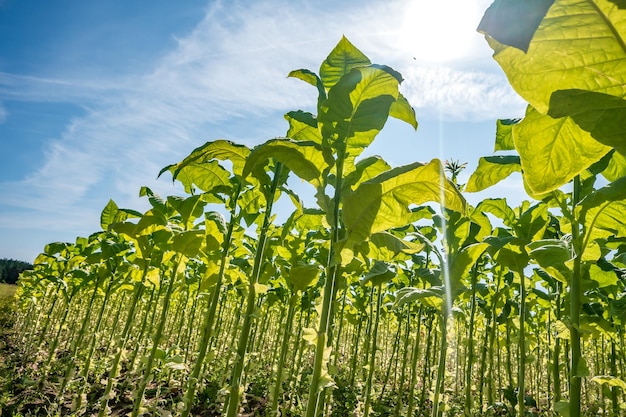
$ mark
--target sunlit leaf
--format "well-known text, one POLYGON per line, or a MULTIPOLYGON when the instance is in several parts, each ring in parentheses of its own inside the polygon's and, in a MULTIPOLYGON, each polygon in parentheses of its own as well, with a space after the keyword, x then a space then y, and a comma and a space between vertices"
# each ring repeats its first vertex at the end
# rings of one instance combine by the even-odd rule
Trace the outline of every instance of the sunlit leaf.
POLYGON ((229 161, 232 165, 233 173, 240 176, 242 172, 246 159, 251 151, 246 146, 238 144, 225 140, 217 140, 208 142, 192 151, 184 160, 174 165, 163 168, 159 174, 159 176, 166 171, 171 171, 175 180, 184 168, 192 166, 196 167, 214 160, 229 161))
POLYGON ((350 72, 352 68, 366 66, 371 64, 370 60, 359 50, 344 36, 331 52, 321 66, 319 71, 320 77, 326 89, 332 88, 346 74, 350 72))
POLYGON ((192 230, 190 231, 186 231, 182 233, 176 234, 173 239, 172 248, 176 251, 188 257, 192 257, 196 256, 199 252, 203 244, 205 235, 203 230, 192 230))
POLYGON ((376 261, 369 271, 365 276, 363 280, 363 284, 370 282, 375 286, 381 285, 384 283, 389 281, 394 278, 397 274, 396 270, 392 268, 388 263, 380 261, 376 261))
POLYGON ((347 145, 351 150, 349 154, 354 157, 370 144, 386 122, 389 115, 391 104, 396 101, 398 94, 398 88, 401 78, 398 73, 387 67, 372 65, 371 66, 355 68, 341 78, 337 84, 329 90, 328 98, 322 105, 317 119, 322 125, 322 135, 326 138, 332 138, 333 142, 338 141, 347 145))
POLYGON ((390 170, 360 185, 353 194, 347 196, 344 201, 343 212, 345 225, 348 232, 348 247, 352 244, 356 244, 366 239, 373 233, 381 232, 392 228, 406 225, 412 219, 411 205, 418 205, 428 201, 440 202, 448 209, 464 212, 466 208, 466 202, 454 184, 442 178, 442 167, 439 160, 434 160, 427 164, 415 163, 390 170))
POLYGON ((513 126, 521 121, 521 119, 518 118, 514 119, 501 119, 497 120, 496 125, 496 135, 495 146, 494 151, 506 151, 515 149, 513 140, 512 131, 513 126))
POLYGON ((480 157, 477 169, 469 178, 465 188, 466 192, 476 192, 481 191, 494 185, 506 178, 515 172, 521 172, 520 158, 517 156, 492 156, 488 157, 480 157))
POLYGON ((591 382, 599 384, 605 384, 611 387, 617 387, 621 389, 626 392, 626 382, 618 377, 607 375, 603 375, 601 376, 595 376, 591 378, 591 382))
MULTIPOLYGON (((581 1, 577 0, 556 0, 538 27, 526 52, 499 42, 489 37, 490 46, 494 49, 494 57, 504 70, 512 86, 525 100, 542 113, 547 114, 553 92, 560 90, 575 89, 592 91, 622 97, 626 94, 626 22, 626 9, 620 7, 610 0, 581 1)), ((508 1, 512 3, 518 3, 521 8, 526 2, 508 1)), ((512 15, 513 20, 520 17, 512 15)))
POLYGON ((430 307, 439 308, 442 306, 445 292, 442 287, 433 287, 425 289, 410 287, 405 287, 398 290, 395 304, 397 308, 408 303, 418 302, 430 307))
POLYGON ((626 236, 626 225, 624 215, 626 212, 626 176, 605 186, 597 190, 586 197, 580 202, 580 221, 584 226, 585 232, 583 246, 583 259, 588 260, 596 260, 597 256, 586 256, 586 252, 591 249, 591 245, 595 240, 612 236, 626 236))
POLYGON ((418 129, 418 123, 415 115, 415 111, 404 96, 400 93, 394 103, 392 103, 389 114, 390 116, 403 121, 411 125, 414 129, 418 129))
POLYGON ((313 184, 316 188, 320 188, 323 183, 323 174, 334 162, 332 155, 329 149, 323 147, 315 142, 300 142, 287 139, 273 139, 262 144, 256 147, 249 156, 246 162, 242 175, 246 177, 252 172, 256 166, 265 164, 267 159, 272 158, 286 166, 289 170, 293 172, 299 177, 313 184))
POLYGON ((551 98, 550 104, 549 115, 556 118, 569 116, 580 128, 589 133, 597 141, 607 146, 614 148, 622 155, 626 155, 626 118, 626 101, 622 98, 597 92, 573 89, 555 91, 551 98))
POLYGON ((513 127, 513 131, 515 146, 520 155, 523 172, 527 184, 534 193, 541 194, 557 189, 571 180, 610 151, 609 147, 600 143, 593 138, 590 133, 583 130, 569 117, 555 119, 549 116, 543 115, 529 106, 525 118, 518 124, 513 127))
POLYGON ((304 291, 311 286, 315 285, 321 272, 321 269, 319 265, 305 264, 299 264, 291 267, 290 272, 288 278, 289 281, 296 291, 304 291))
POLYGON ((506 199, 502 198, 498 198, 496 199, 486 199, 482 201, 476 206, 475 211, 492 214, 503 221, 506 226, 511 227, 515 226, 516 218, 515 213, 507 204, 506 199))
POLYGON ((300 111, 294 111, 286 114, 285 118, 289 123, 289 128, 287 133, 287 137, 297 141, 303 142, 310 141, 320 144, 322 144, 322 139, 321 134, 318 128, 317 120, 311 113, 300 111))

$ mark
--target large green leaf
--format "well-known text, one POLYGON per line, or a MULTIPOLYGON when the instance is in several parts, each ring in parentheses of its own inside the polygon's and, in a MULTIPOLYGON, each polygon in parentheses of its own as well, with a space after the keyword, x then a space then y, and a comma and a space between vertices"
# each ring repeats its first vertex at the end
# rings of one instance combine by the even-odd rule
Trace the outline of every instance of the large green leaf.
POLYGON ((371 64, 370 60, 344 36, 331 52, 321 66, 319 71, 322 82, 326 89, 332 88, 346 74, 350 72, 353 68, 365 66, 371 64))
POLYGON ((318 75, 311 71, 306 69, 300 69, 289 72, 288 77, 297 78, 306 82, 314 86, 318 89, 318 103, 324 100, 326 97, 325 87, 322 81, 318 75))
POLYGON ((598 384, 606 384, 610 387, 619 387, 622 391, 626 392, 626 382, 618 377, 607 375, 600 376, 595 376, 590 380, 598 384))
POLYGON ((622 177, 626 176, 626 157, 618 152, 613 152, 606 168, 602 171, 602 175, 608 180, 612 182, 622 177))
POLYGON ((444 289, 440 286, 423 289, 412 287, 405 287, 398 290, 396 297, 395 306, 400 307, 405 304, 409 303, 418 302, 426 306, 435 308, 439 308, 442 306, 445 293, 444 289))
POLYGON ((128 209, 120 209, 114 201, 111 198, 101 213, 100 221, 102 229, 106 231, 112 224, 122 222, 130 218, 139 218, 143 215, 136 211, 128 209))
POLYGON ((339 80, 329 91, 328 99, 322 104, 318 120, 322 125, 322 137, 332 139, 332 146, 336 141, 345 142, 347 147, 352 149, 349 153, 353 158, 371 143, 388 119, 391 105, 395 102, 398 96, 398 86, 401 80, 401 76, 390 68, 375 65, 353 69, 339 80))
POLYGON ((397 274, 396 270, 391 267, 388 263, 381 261, 376 261, 369 271, 364 277, 363 282, 364 284, 370 282, 375 286, 381 285, 384 283, 389 281, 394 278, 397 274))
POLYGON ((597 239, 606 238, 612 236, 626 236, 626 224, 624 214, 626 211, 626 176, 594 192, 582 200, 580 204, 579 220, 584 226, 583 242, 580 243, 583 250, 583 260, 595 260, 599 258, 599 251, 595 242, 597 239))
POLYGON ((466 203, 456 186, 443 177, 441 161, 435 159, 427 164, 415 163, 390 170, 360 185, 354 192, 345 198, 343 208, 343 218, 347 233, 346 248, 367 239, 372 234, 408 224, 412 218, 411 205, 417 205, 429 201, 439 202, 449 209, 465 213, 466 203))
POLYGON ((486 11, 481 21, 477 30, 490 36, 503 44, 512 46, 526 52, 530 42, 538 27, 554 0, 496 0, 492 4, 486 11))
POLYGON ((423 243, 419 242, 408 241, 387 232, 381 232, 372 234, 370 242, 378 247, 383 247, 395 254, 401 253, 412 254, 418 253, 422 251, 425 245, 423 243))
POLYGON ((527 242, 539 239, 543 236, 548 224, 548 205, 541 203, 534 205, 523 212, 519 217, 519 219, 515 227, 515 232, 517 236, 527 242))
POLYGON ((542 114, 529 106, 525 118, 518 124, 513 127, 513 133, 515 146, 520 155, 523 172, 527 184, 534 193, 541 194, 557 189, 571 180, 610 151, 610 147, 602 144, 595 140, 590 133, 583 130, 569 117, 565 117, 556 119, 542 114))
POLYGON ((315 285, 318 279, 321 269, 319 265, 299 263, 291 268, 287 278, 289 283, 293 286, 296 291, 305 291, 309 287, 315 285))
POLYGON ((491 156, 489 157, 480 157, 476 171, 470 177, 465 187, 465 191, 470 192, 476 192, 481 191, 494 185, 506 178, 514 172, 521 172, 520 158, 517 156, 491 156))
POLYGON ((541 113, 547 114, 552 93, 559 90, 574 89, 587 90, 622 97, 626 96, 626 10, 614 0, 556 0, 538 27, 526 52, 499 42, 491 37, 487 38, 494 51, 494 57, 504 70, 513 88, 527 101, 541 113))
POLYGON ((626 116, 626 100, 618 97, 596 92, 573 89, 556 91, 551 97, 549 115, 556 118, 570 116, 575 123, 600 143, 614 148, 623 155, 626 155, 626 116))
POLYGON ((566 284, 571 283, 572 272, 566 264, 573 256, 566 242, 555 239, 546 239, 529 243, 527 246, 531 258, 537 262, 537 264, 553 277, 566 284))
POLYGON ((521 119, 498 119, 496 125, 496 139, 495 144, 494 151, 500 151, 513 150, 515 149, 513 139, 512 130, 513 126, 521 121, 521 119))
POLYGON ((180 214, 186 229, 190 229, 194 227, 194 222, 203 215, 206 203, 205 203, 198 194, 187 198, 176 196, 168 196, 167 200, 168 204, 176 210, 180 214))
POLYGON ((273 139, 262 144, 256 147, 249 156, 246 162, 243 172, 244 178, 257 167, 255 166, 264 165, 269 157, 280 162, 299 177, 309 182, 317 188, 322 187, 323 181, 323 174, 334 162, 330 149, 326 148, 315 142, 301 142, 288 139, 273 139))
POLYGON ((359 184, 369 180, 384 172, 390 170, 391 166, 379 156, 372 156, 360 160, 354 165, 354 169, 345 176, 343 183, 343 187, 347 189, 347 191, 351 191, 359 184))
POLYGON ((392 103, 389 114, 390 116, 403 121, 411 125, 415 129, 417 129, 418 125, 415 114, 415 111, 404 96, 400 93, 394 103, 392 103))
POLYGON ((175 180, 183 168, 191 166, 197 166, 214 160, 229 161, 232 163, 232 170, 235 175, 241 175, 246 159, 250 153, 250 149, 243 145, 238 144, 225 140, 217 140, 208 142, 192 151, 184 160, 174 165, 167 166, 160 171, 159 176, 166 171, 171 171, 175 180))
POLYGON ((284 117, 289 123, 289 129, 286 137, 299 141, 311 141, 322 144, 322 138, 318 126, 317 120, 311 113, 300 111, 294 111, 287 113, 284 117))
POLYGON ((186 231, 175 235, 173 239, 172 247, 175 251, 180 253, 190 258, 196 256, 199 252, 204 242, 205 234, 203 230, 192 230, 190 231, 186 231))
POLYGON ((168 167, 172 174, 176 176, 175 179, 181 182, 186 192, 190 194, 193 193, 194 187, 199 189, 205 192, 209 192, 217 187, 230 186, 230 173, 220 165, 217 160, 191 164, 178 168, 176 164, 168 167))
POLYGON ((507 205, 506 199, 502 198, 496 199, 486 199, 482 201, 476 206, 475 211, 492 214, 503 221, 506 226, 510 227, 514 227, 516 220, 515 212, 507 205))
POLYGON ((490 245, 485 242, 480 242, 463 247, 460 251, 456 252, 450 261, 449 271, 451 290, 453 297, 461 287, 461 283, 464 279, 466 280, 469 272, 472 267, 480 258, 490 245))
POLYGON ((494 259, 500 264, 514 271, 518 272, 523 271, 528 264, 529 260, 528 254, 525 248, 525 243, 521 239, 515 238, 500 248, 494 256, 494 259))

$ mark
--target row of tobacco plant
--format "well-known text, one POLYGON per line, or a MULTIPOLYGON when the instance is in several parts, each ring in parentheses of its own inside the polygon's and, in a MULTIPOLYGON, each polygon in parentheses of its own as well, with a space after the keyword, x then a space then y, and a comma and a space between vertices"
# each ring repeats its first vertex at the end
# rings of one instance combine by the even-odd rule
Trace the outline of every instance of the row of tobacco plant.
POLYGON ((180 182, 188 195, 160 197, 144 186, 139 193, 151 206, 145 213, 120 208, 111 200, 101 214, 102 230, 72 243, 50 243, 35 261, 35 269, 21 276, 18 340, 30 359, 29 382, 48 393, 47 412, 97 413, 100 417, 123 410, 131 415, 298 415, 311 416, 428 415, 620 415, 625 413, 626 347, 624 343, 626 243, 626 170, 624 130, 626 59, 626 12, 618 0, 517 2, 495 1, 479 25, 513 86, 530 104, 523 120, 498 120, 495 150, 506 154, 484 157, 464 187, 456 183, 460 165, 435 160, 392 168, 380 157, 359 158, 391 116, 418 128, 413 109, 399 91, 401 75, 387 66, 373 64, 344 37, 316 72, 296 70, 289 75, 311 84, 318 94, 316 112, 287 112, 288 133, 251 149, 225 140, 207 142, 181 161, 160 171, 180 182), (486 199, 471 208, 461 193, 486 189, 514 172, 520 172, 532 201, 511 208, 503 198, 486 199), (306 207, 287 183, 293 177, 311 184, 317 207, 306 207), (293 213, 280 225, 272 206, 280 199, 292 202, 293 213))

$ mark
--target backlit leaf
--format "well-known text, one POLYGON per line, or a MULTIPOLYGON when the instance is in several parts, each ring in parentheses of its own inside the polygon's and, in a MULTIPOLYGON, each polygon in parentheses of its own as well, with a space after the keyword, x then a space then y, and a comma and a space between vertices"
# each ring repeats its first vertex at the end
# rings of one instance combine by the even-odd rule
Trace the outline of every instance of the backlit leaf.
MULTIPOLYGON (((528 48, 527 53, 514 47, 508 46, 489 37, 489 44, 494 50, 494 57, 506 73, 512 86, 525 100, 542 113, 547 114, 553 92, 560 90, 575 89, 592 91, 622 97, 626 96, 626 10, 609 0, 556 0, 537 29, 528 48)), ((523 2, 508 0, 523 7, 523 2)), ((512 15, 513 20, 520 17, 512 15)))
POLYGON ((618 377, 607 375, 601 376, 595 376, 591 378, 591 381, 598 384, 606 384, 610 387, 617 387, 621 389, 626 392, 626 382, 618 377))
POLYGON ((272 158, 286 166, 289 170, 293 172, 299 177, 313 184, 316 188, 320 188, 323 183, 323 174, 334 162, 332 155, 329 149, 323 147, 317 143, 313 142, 300 142, 287 139, 273 139, 262 144, 256 147, 249 156, 244 167, 243 172, 245 178, 253 171, 255 167, 266 163, 267 159, 272 158))
POLYGON ((366 66, 371 64, 370 60, 359 50, 344 36, 331 52, 321 66, 319 71, 321 79, 326 89, 332 88, 346 74, 350 72, 352 68, 366 66))
POLYGON ((372 234, 408 224, 412 218, 411 205, 418 205, 428 201, 441 202, 446 208, 464 213, 467 203, 454 184, 442 178, 442 169, 441 162, 436 159, 426 165, 415 163, 390 170, 360 185, 353 194, 348 195, 345 199, 343 209, 343 216, 348 235, 347 248, 366 239, 372 234))
POLYGON ((512 131, 513 126, 522 120, 517 118, 515 119, 501 119, 497 120, 496 125, 496 135, 495 146, 494 151, 506 151, 515 149, 513 140, 512 131))
POLYGON ((401 78, 398 73, 387 67, 372 65, 371 66, 355 68, 347 74, 329 91, 328 98, 321 106, 318 120, 322 125, 322 135, 326 138, 331 138, 335 141, 346 142, 347 146, 351 149, 350 154, 353 158, 372 142, 376 135, 383 127, 389 115, 391 105, 398 98, 398 88, 401 78))
POLYGON ((567 117, 557 119, 543 115, 529 106, 524 120, 513 127, 514 142, 521 159, 521 164, 527 184, 534 193, 541 194, 557 189, 571 180, 592 164, 600 159, 610 151, 609 147, 598 142, 587 132, 581 129, 571 118, 567 117))
POLYGON ((396 100, 391 106, 389 114, 390 116, 403 121, 411 125, 415 129, 417 129, 418 125, 415 114, 415 110, 413 108, 402 94, 398 94, 398 96, 396 100))
POLYGON ((287 137, 300 142, 311 141, 322 145, 322 139, 321 134, 318 128, 317 120, 311 113, 300 111, 293 111, 295 112, 290 112, 285 115, 285 119, 289 122, 289 129, 287 133, 287 137))
POLYGON ((626 100, 614 96, 596 92, 573 89, 555 91, 551 98, 548 115, 556 118, 569 116, 580 128, 589 133, 597 141, 607 146, 615 148, 621 155, 626 155, 626 116, 626 100))
POLYGON ((492 156, 488 157, 480 157, 477 169, 470 177, 465 188, 466 192, 479 192, 496 184, 510 175, 515 172, 521 172, 520 158, 517 156, 492 156))

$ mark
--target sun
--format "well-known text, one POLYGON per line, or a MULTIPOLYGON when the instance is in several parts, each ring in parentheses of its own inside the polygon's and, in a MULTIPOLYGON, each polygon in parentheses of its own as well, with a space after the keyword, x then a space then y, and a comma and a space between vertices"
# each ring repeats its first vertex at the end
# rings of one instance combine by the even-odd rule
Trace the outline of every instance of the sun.
POLYGON ((472 44, 477 38, 476 28, 480 19, 480 13, 479 0, 409 0, 404 11, 404 17, 398 38, 401 43, 401 47, 411 53, 418 60, 437 62, 443 62, 461 59, 471 54, 472 44))

